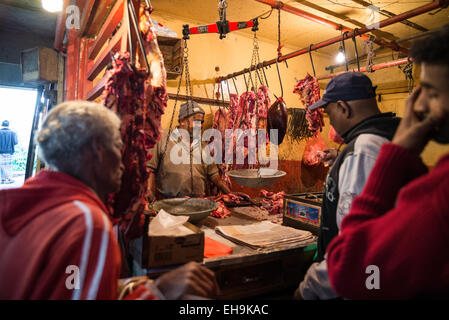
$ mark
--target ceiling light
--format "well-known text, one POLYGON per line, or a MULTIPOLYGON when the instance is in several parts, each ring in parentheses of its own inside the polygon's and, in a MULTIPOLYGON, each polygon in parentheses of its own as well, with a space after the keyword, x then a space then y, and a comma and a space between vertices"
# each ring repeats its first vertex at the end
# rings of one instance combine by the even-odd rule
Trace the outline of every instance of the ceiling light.
POLYGON ((53 12, 58 12, 62 10, 63 6, 63 0, 42 0, 42 6, 46 11, 53 12))
POLYGON ((339 53, 337 54, 336 59, 337 63, 341 63, 345 62, 346 58, 342 47, 339 48, 339 53))

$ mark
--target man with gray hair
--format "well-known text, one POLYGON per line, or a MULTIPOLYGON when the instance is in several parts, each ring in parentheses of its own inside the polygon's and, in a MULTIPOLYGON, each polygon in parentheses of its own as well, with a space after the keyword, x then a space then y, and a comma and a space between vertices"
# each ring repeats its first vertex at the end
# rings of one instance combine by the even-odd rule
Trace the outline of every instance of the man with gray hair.
MULTIPOLYGON (((120 269, 120 251, 113 228, 107 214, 108 210, 104 204, 108 194, 116 192, 120 187, 123 168, 121 156, 122 143, 119 130, 120 121, 116 114, 99 104, 81 101, 62 103, 48 114, 37 137, 41 157, 50 170, 41 171, 37 176, 27 180, 22 188, 0 191, 0 287, 0 299, 116 299, 120 269)), ((187 294, 210 297, 219 293, 214 273, 196 263, 191 263, 163 275, 155 281, 144 279, 131 297, 138 299, 178 299, 187 294)))
POLYGON ((194 197, 207 195, 207 184, 209 181, 216 185, 223 193, 230 193, 230 190, 220 177, 217 165, 214 163, 206 164, 203 158, 196 160, 195 155, 202 154, 201 131, 205 113, 203 109, 195 101, 188 101, 180 106, 179 117, 178 115, 179 126, 174 129, 169 136, 167 131, 163 132, 162 137, 154 148, 150 152, 154 157, 148 162, 148 166, 152 171, 150 174, 147 197, 150 202, 155 200, 155 190, 160 198, 171 198, 189 196, 194 197), (178 150, 184 151, 184 154, 188 155, 186 160, 179 163, 175 162, 173 156, 178 154, 178 150))

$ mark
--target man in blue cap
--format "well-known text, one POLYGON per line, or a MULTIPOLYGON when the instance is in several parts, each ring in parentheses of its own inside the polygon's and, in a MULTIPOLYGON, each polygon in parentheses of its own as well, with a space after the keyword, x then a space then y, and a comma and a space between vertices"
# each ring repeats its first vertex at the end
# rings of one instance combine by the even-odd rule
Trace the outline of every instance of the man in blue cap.
POLYGON ((312 264, 294 296, 299 299, 333 299, 338 297, 329 282, 327 275, 327 267, 325 257, 326 248, 333 238, 338 235, 340 224, 343 218, 349 211, 353 198, 361 193, 370 172, 374 165, 381 145, 392 140, 400 120, 392 113, 381 113, 378 107, 376 99, 376 88, 367 76, 359 72, 347 72, 333 78, 329 83, 321 100, 308 107, 311 111, 321 107, 328 114, 331 124, 343 139, 346 146, 338 155, 327 177, 324 190, 320 231, 318 239, 318 248, 317 263, 312 264))
POLYGON ((204 162, 204 158, 194 157, 202 153, 201 148, 202 144, 199 132, 204 120, 205 111, 195 102, 190 100, 180 106, 179 117, 178 115, 179 126, 172 131, 169 138, 168 130, 163 133, 161 138, 157 145, 149 152, 154 156, 148 163, 148 167, 152 170, 149 181, 147 196, 149 201, 153 201, 156 197, 156 191, 159 198, 172 198, 189 196, 192 197, 207 196, 209 181, 215 185, 224 193, 229 193, 230 190, 220 177, 217 165, 213 163, 208 164, 204 162), (176 163, 171 156, 178 155, 179 148, 184 148, 183 154, 188 156, 182 163, 176 163), (191 155, 190 160, 188 155, 191 155))

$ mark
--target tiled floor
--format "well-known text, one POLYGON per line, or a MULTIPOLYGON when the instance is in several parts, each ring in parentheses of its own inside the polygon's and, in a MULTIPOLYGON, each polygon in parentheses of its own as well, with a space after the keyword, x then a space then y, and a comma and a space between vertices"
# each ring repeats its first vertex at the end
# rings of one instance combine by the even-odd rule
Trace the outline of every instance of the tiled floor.
POLYGON ((14 177, 14 183, 10 184, 0 184, 0 190, 7 189, 17 188, 21 187, 24 183, 24 175, 20 175, 22 176, 18 176, 14 177))

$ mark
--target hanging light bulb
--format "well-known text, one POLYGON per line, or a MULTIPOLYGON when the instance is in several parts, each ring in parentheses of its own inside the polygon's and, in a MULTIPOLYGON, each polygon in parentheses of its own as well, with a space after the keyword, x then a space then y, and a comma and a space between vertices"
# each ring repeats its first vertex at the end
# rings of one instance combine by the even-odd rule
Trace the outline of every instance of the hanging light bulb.
POLYGON ((336 57, 336 59, 337 63, 341 63, 345 62, 346 59, 343 48, 340 45, 339 50, 339 52, 336 57))
POLYGON ((63 6, 63 0, 42 0, 42 6, 46 11, 53 12, 58 12, 62 10, 63 6))

